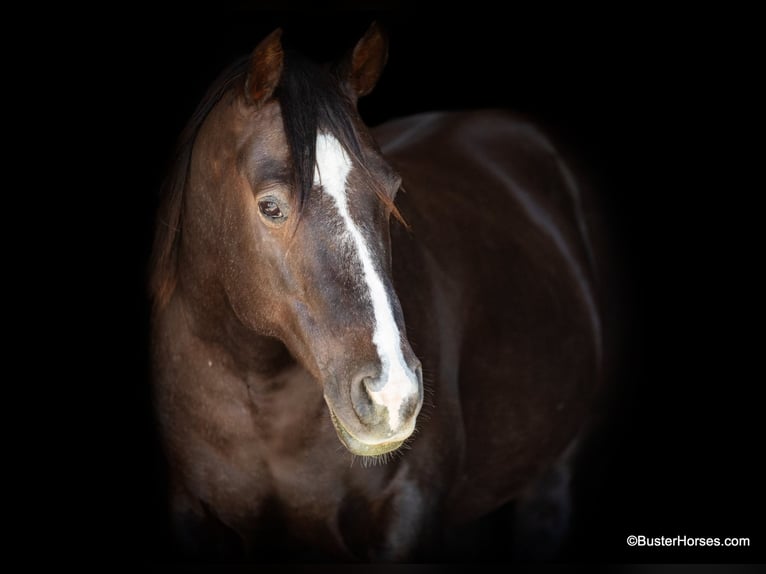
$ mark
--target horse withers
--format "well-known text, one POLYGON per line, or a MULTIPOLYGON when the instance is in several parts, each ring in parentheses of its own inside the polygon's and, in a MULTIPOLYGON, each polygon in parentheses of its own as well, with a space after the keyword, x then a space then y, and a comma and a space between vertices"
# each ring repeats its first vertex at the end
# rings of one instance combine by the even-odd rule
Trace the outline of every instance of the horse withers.
POLYGON ((210 89, 184 132, 159 213, 152 265, 152 344, 155 404, 168 463, 173 524, 180 545, 194 555, 218 557, 400 560, 443 557, 443 537, 515 499, 521 509, 553 497, 554 518, 543 530, 557 533, 566 518, 566 452, 584 425, 600 377, 601 339, 591 252, 576 181, 551 144, 536 128, 503 112, 431 113, 393 121, 370 131, 355 110, 357 99, 373 90, 387 59, 387 39, 374 24, 345 60, 325 67, 283 49, 279 30, 266 37, 250 56, 232 65, 210 89))

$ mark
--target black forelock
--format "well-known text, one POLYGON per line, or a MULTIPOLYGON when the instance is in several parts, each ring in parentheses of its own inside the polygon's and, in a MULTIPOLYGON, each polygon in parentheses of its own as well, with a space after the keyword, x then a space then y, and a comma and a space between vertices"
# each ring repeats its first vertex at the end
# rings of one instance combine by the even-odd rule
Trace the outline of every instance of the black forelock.
POLYGON ((298 53, 287 51, 285 55, 284 67, 280 83, 275 93, 280 103, 281 113, 292 165, 293 182, 300 207, 304 205, 313 184, 317 136, 320 131, 333 135, 352 156, 361 157, 361 148, 352 119, 353 105, 341 89, 340 84, 330 71, 307 59, 298 53))

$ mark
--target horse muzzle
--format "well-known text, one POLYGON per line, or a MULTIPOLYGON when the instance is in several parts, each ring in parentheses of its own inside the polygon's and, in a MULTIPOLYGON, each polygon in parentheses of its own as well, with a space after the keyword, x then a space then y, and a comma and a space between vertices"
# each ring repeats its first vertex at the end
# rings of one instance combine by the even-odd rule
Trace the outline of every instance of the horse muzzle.
POLYGON ((349 451, 360 456, 373 456, 387 453, 398 449, 413 433, 416 427, 416 420, 422 406, 423 397, 422 370, 419 364, 414 370, 395 378, 389 378, 383 383, 374 377, 360 375, 353 380, 350 390, 350 404, 339 404, 325 397, 333 424, 340 440, 349 451))

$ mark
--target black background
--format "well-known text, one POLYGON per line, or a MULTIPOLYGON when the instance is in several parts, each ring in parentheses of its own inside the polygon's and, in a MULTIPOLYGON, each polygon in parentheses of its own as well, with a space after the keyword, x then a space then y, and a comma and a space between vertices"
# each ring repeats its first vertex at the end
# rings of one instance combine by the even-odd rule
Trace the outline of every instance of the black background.
POLYGON ((162 467, 149 405, 146 276, 158 190, 176 138, 207 87, 228 62, 252 49, 264 35, 282 25, 285 42, 320 60, 337 58, 353 45, 375 17, 387 25, 392 39, 388 67, 376 91, 360 104, 363 116, 371 126, 393 117, 434 109, 506 107, 534 118, 577 155, 600 189, 623 287, 625 350, 616 378, 606 431, 585 450, 586 472, 578 480, 573 536, 564 558, 602 562, 747 562, 764 560, 762 439, 757 394, 763 376, 753 368, 758 351, 756 336, 744 328, 756 320, 750 304, 753 269, 759 265, 743 248, 752 237, 739 214, 752 209, 739 181, 720 177, 727 153, 741 144, 725 130, 738 101, 723 103, 716 95, 737 93, 740 71, 723 51, 723 32, 739 34, 715 15, 701 22, 696 15, 560 12, 551 6, 533 14, 509 6, 509 13, 433 13, 401 9, 373 12, 271 12, 208 10, 168 16, 151 13, 102 15, 95 36, 77 53, 88 75, 97 77, 87 95, 99 129, 93 137, 93 164, 109 175, 93 219, 106 220, 112 256, 105 295, 94 299, 105 326, 93 339, 109 379, 86 407, 99 413, 99 427, 89 426, 88 459, 99 471, 78 477, 100 512, 89 522, 83 537, 86 555, 102 552, 115 559, 162 560, 165 556, 162 467), (628 534, 653 536, 752 537, 751 549, 627 548, 628 534))

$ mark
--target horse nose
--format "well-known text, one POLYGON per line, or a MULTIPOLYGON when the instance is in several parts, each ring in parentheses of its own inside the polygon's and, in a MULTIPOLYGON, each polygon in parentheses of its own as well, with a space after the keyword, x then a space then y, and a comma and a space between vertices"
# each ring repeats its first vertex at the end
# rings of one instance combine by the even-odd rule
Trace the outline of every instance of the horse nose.
POLYGON ((398 376, 383 378, 380 373, 369 369, 361 372, 352 383, 351 392, 352 405, 361 423, 370 430, 383 431, 387 434, 398 432, 401 425, 407 423, 416 415, 421 403, 420 383, 421 379, 421 370, 418 363, 413 373, 398 372, 398 376))

